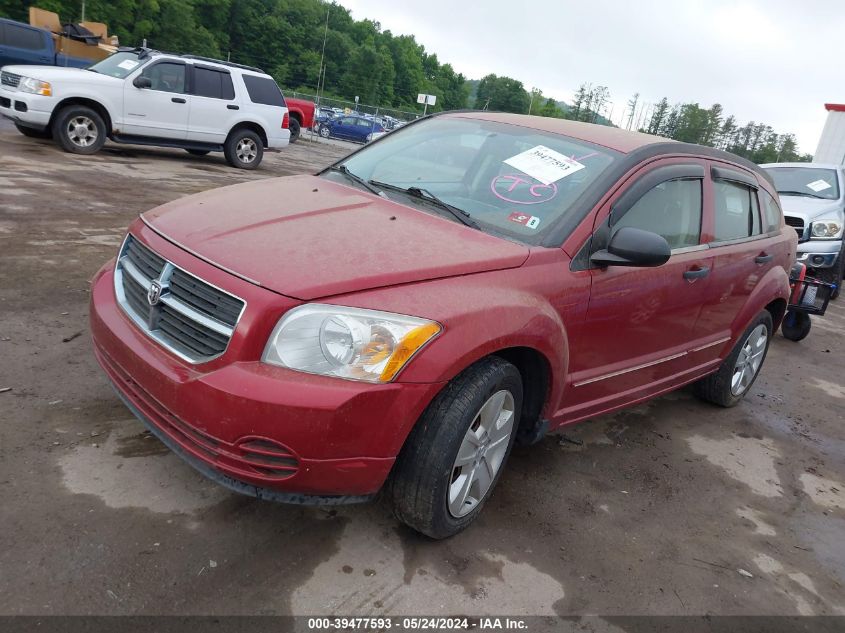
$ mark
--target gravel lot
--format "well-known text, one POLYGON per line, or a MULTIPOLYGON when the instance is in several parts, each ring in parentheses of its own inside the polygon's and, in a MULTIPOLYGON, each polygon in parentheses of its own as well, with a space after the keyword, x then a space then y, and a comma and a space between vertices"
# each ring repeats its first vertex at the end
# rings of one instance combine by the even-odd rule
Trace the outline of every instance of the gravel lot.
POLYGON ((49 142, 24 138, 5 120, 0 129, 0 387, 0 437, 0 614, 813 614, 845 614, 845 380, 845 300, 840 300, 799 345, 777 336, 759 380, 741 406, 724 411, 699 402, 684 391, 570 428, 566 441, 550 436, 537 446, 515 452, 497 491, 476 526, 448 542, 430 542, 397 525, 380 503, 329 510, 278 505, 237 496, 203 479, 147 434, 115 396, 93 358, 87 326, 88 278, 116 251, 126 226, 139 212, 181 196, 240 181, 316 171, 354 147, 340 143, 300 143, 267 157, 256 173, 229 169, 220 154, 196 159, 182 151, 110 145, 94 158, 64 154, 49 142))

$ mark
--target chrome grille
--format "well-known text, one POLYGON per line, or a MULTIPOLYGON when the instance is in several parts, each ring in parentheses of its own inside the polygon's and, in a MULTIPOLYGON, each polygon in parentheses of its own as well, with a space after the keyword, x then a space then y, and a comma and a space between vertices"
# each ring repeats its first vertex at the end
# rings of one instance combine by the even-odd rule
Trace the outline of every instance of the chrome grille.
POLYGON ((803 238, 805 229, 805 224, 803 219, 798 217, 785 215, 784 217, 785 223, 789 226, 794 228, 798 234, 799 238, 803 238))
POLYGON ((18 87, 22 76, 10 72, 4 71, 0 75, 0 84, 11 87, 16 88, 18 87))
POLYGON ((205 362, 221 355, 226 349, 245 305, 244 301, 212 286, 178 267, 152 251, 130 235, 121 249, 115 272, 115 289, 118 300, 123 309, 142 330, 169 350, 192 363, 205 362))

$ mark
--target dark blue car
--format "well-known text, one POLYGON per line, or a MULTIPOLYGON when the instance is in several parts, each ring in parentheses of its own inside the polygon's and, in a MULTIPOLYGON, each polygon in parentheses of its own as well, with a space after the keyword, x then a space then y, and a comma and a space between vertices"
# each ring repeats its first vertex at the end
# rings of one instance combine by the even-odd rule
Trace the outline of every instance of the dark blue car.
POLYGON ((343 115, 320 124, 319 134, 324 138, 333 137, 362 143, 366 143, 379 137, 386 133, 384 127, 373 119, 358 115, 343 115))
POLYGON ((92 64, 92 59, 83 59, 69 56, 55 50, 52 35, 46 30, 10 20, 0 18, 0 66, 16 64, 67 66, 84 68, 92 64))

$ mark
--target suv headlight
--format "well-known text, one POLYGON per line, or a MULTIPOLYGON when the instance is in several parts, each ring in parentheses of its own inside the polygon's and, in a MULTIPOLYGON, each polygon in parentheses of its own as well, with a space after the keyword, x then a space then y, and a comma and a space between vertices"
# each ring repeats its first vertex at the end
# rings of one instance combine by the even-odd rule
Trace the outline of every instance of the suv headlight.
POLYGON ((436 322, 415 317, 377 311, 323 304, 309 304, 292 309, 285 314, 273 330, 261 361, 304 372, 377 383, 391 382, 411 358, 441 331, 441 326, 436 322))
POLYGON ((43 81, 28 77, 22 77, 18 86, 18 90, 22 92, 41 95, 44 96, 52 96, 52 91, 51 84, 43 81))
POLYGON ((831 219, 823 219, 812 222, 810 234, 812 238, 825 238, 829 239, 841 237, 843 226, 839 220, 831 219))

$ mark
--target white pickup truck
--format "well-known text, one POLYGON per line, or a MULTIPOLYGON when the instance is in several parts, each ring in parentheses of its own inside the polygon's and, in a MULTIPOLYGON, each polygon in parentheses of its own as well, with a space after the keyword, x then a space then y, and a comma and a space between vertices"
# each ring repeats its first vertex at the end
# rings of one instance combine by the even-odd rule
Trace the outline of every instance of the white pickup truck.
POLYGON ((761 165, 772 177, 780 197, 786 224, 795 228, 799 238, 797 259, 807 266, 811 275, 823 281, 837 285, 837 289, 831 294, 831 298, 836 298, 840 292, 845 268, 845 249, 842 232, 845 228, 845 166, 817 163, 772 163, 761 165))
POLYGON ((13 120, 20 131, 27 136, 53 138, 68 152, 89 155, 100 150, 108 137, 114 142, 184 148, 193 155, 203 155, 213 151, 222 151, 231 166, 252 170, 260 164, 265 149, 285 147, 290 139, 288 110, 279 87, 272 78, 258 69, 195 56, 166 54, 148 49, 124 49, 86 69, 20 65, 4 66, 0 72, 0 114, 13 120))

